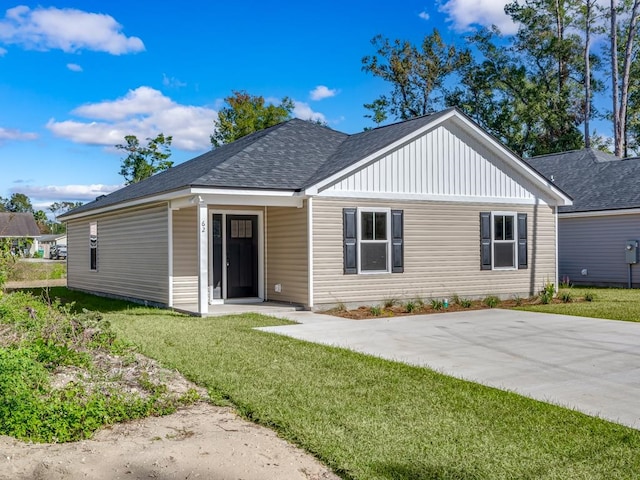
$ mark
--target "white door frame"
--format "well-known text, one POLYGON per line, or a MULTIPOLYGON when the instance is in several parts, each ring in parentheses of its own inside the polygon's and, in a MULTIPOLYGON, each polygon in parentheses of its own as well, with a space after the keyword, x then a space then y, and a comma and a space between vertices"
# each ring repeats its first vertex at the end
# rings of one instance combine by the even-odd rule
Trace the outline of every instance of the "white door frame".
MULTIPOLYGON (((243 210, 210 208, 208 212, 208 223, 212 225, 214 213, 222 215, 222 253, 223 263, 226 258, 226 219, 227 215, 251 215, 257 217, 258 229, 258 300, 264 300, 264 216, 263 210, 243 210)), ((226 265, 223 265, 222 272, 222 280, 221 299, 213 299, 213 251, 212 228, 209 228, 210 233, 209 238, 209 261, 208 290, 209 304, 221 304, 236 301, 243 301, 234 299, 229 300, 227 296, 227 272, 226 265)), ((250 299, 255 301, 257 299, 250 299)))

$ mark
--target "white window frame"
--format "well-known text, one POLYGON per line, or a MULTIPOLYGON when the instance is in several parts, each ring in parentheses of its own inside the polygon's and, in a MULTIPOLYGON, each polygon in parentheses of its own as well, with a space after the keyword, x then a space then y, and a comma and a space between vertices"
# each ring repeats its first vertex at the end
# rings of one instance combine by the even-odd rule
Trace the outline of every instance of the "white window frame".
POLYGON ((357 256, 357 264, 358 274, 383 274, 391 272, 391 256, 392 252, 391 245, 391 208, 371 207, 357 207, 357 243, 358 247, 357 256), (373 244, 375 243, 381 244, 385 243, 387 247, 386 270, 362 270, 361 266, 362 252, 362 244, 373 244), (384 213, 386 216, 386 240, 362 240, 362 234, 363 230, 362 225, 362 213, 384 213))
POLYGON ((89 233, 90 247, 89 272, 98 272, 98 221, 91 221, 89 224, 89 233), (94 231, 95 233, 96 244, 94 248, 91 244, 91 239, 94 235, 93 236, 94 231), (94 269, 91 263, 91 257, 95 252, 95 267, 94 269))
POLYGON ((491 211, 491 252, 492 270, 518 270, 518 216, 517 212, 509 211, 491 211), (513 240, 495 240, 495 216, 509 216, 513 217, 513 240), (513 266, 503 267, 495 267, 495 261, 496 255, 495 248, 496 244, 513 244, 513 266))

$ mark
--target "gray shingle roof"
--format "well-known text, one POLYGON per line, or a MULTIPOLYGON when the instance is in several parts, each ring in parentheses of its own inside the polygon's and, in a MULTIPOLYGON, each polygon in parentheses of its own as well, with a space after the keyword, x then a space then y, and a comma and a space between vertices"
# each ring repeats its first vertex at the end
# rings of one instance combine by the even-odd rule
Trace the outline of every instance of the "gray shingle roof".
POLYGON ((246 136, 139 182, 128 186, 77 208, 60 216, 63 220, 67 215, 80 213, 129 201, 193 187, 300 191, 333 175, 449 113, 454 109, 448 110, 350 135, 310 122, 294 119, 246 136))
POLYGON ((22 213, 2 212, 0 215, 0 237, 40 237, 40 232, 32 213, 22 213))
POLYGON ((613 155, 590 149, 584 149, 530 158, 525 160, 533 167, 548 178, 556 185, 569 194, 574 200, 573 206, 560 207, 560 212, 580 212, 636 208, 640 208, 640 190, 638 183, 640 176, 640 158, 621 159, 613 155))

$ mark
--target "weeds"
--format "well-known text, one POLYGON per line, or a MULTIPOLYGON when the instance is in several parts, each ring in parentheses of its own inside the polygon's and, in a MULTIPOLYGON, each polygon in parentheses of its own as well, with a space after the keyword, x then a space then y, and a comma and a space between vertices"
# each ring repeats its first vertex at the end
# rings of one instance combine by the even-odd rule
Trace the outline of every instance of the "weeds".
POLYGON ((458 303, 461 307, 466 308, 470 308, 472 305, 472 301, 469 299, 465 298, 461 298, 458 301, 458 303))
POLYGON ((408 313, 412 313, 415 309, 416 311, 416 303, 412 301, 408 301, 405 305, 404 307, 406 312, 408 313))
POLYGON ((377 306, 372 306, 370 307, 370 311, 371 315, 376 316, 380 316, 382 312, 381 307, 376 305, 377 306))
POLYGON ((393 298, 387 298, 389 299, 384 299, 383 302, 384 308, 390 308, 397 304, 398 303, 397 299, 393 298))
POLYGON ((571 292, 567 291, 563 291, 559 293, 559 296, 560 300, 564 303, 569 303, 573 301, 573 298, 571 292))
POLYGON ((588 302, 590 302, 594 301, 595 297, 595 296, 593 293, 589 292, 584 295, 584 300, 588 302))

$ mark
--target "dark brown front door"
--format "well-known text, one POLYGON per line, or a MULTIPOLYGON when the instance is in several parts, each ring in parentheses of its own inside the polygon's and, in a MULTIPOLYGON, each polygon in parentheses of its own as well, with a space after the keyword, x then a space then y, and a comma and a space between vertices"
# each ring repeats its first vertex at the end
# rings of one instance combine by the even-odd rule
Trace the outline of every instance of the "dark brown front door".
POLYGON ((256 215, 227 215, 226 220, 227 285, 227 298, 258 297, 258 224, 256 215))

